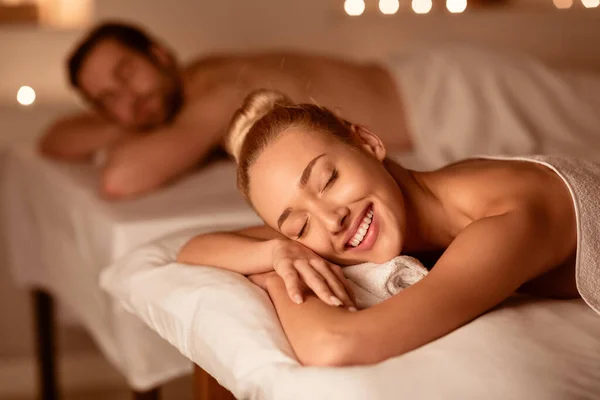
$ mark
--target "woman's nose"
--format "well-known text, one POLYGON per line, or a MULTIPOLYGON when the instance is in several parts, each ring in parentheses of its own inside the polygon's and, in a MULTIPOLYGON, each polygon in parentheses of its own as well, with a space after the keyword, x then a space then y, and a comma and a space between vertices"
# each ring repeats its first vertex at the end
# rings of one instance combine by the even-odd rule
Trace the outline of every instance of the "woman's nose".
POLYGON ((345 207, 334 207, 336 208, 325 209, 321 211, 321 218, 327 230, 333 234, 336 234, 344 230, 345 226, 348 221, 349 210, 345 207))

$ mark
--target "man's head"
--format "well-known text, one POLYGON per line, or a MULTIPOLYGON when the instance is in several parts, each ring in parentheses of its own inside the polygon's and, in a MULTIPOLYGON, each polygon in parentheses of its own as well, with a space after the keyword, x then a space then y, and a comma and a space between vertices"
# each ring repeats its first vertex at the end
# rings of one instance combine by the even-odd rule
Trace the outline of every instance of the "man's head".
POLYGON ((169 52, 158 44, 144 31, 134 26, 117 23, 106 23, 99 26, 89 33, 73 52, 68 61, 69 80, 96 109, 120 125, 130 129, 141 130, 152 129, 173 119, 183 102, 183 91, 181 79, 175 60, 169 52))

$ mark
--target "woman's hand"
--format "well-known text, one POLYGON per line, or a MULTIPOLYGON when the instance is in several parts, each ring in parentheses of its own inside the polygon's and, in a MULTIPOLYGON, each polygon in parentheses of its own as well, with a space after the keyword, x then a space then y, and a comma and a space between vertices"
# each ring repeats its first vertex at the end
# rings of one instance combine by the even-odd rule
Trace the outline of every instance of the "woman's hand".
POLYGON ((273 254, 273 269, 283 279, 289 296, 296 304, 302 304, 303 298, 304 286, 312 290, 321 300, 330 305, 351 307, 355 306, 354 295, 350 286, 343 274, 342 268, 325 260, 309 249, 301 244, 287 239, 274 240, 273 254))

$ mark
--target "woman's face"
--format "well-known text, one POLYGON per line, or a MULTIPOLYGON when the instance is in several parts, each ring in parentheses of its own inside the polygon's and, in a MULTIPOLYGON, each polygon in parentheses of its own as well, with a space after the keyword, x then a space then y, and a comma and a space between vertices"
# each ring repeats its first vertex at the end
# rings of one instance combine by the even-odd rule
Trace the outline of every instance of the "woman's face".
POLYGON ((278 138, 266 147, 250 170, 250 198, 257 212, 267 224, 291 239, 296 240, 330 261, 342 265, 348 265, 367 261, 381 263, 399 255, 402 248, 405 226, 405 219, 402 194, 397 184, 384 167, 382 161, 385 157, 385 150, 378 137, 362 128, 356 128, 357 138, 361 142, 356 148, 344 143, 332 135, 320 132, 307 132, 297 127, 281 133, 278 138))

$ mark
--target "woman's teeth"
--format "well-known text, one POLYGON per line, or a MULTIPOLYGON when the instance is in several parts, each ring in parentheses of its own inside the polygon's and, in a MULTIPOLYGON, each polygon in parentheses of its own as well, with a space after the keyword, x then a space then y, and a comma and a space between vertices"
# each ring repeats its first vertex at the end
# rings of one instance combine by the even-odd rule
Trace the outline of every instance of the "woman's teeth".
POLYGON ((373 214, 373 210, 369 210, 362 222, 353 238, 348 243, 353 247, 357 247, 361 243, 365 236, 369 228, 372 221, 373 214))

